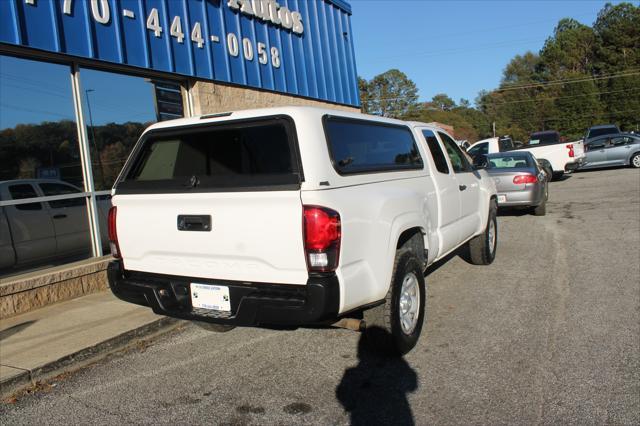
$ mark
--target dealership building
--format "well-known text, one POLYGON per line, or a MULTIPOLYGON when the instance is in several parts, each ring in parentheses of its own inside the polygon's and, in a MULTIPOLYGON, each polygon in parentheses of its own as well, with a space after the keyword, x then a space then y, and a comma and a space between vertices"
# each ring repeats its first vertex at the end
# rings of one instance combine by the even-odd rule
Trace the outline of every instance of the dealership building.
POLYGON ((0 0, 0 318, 14 315, 48 304, 107 288, 105 270, 109 257, 106 217, 110 202, 110 189, 135 142, 146 127, 156 121, 243 109, 287 105, 310 105, 355 111, 360 109, 349 4, 342 0, 0 0))

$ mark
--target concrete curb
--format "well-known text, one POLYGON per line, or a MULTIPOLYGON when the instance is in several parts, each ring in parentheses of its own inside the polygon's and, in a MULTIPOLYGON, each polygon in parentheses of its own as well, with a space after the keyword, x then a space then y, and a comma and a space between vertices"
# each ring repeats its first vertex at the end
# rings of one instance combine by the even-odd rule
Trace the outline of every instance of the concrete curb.
POLYGON ((96 361, 100 360, 108 355, 131 346, 144 338, 157 337, 173 330, 185 322, 180 320, 168 317, 164 317, 139 327, 128 331, 102 342, 50 362, 31 370, 25 370, 20 374, 0 382, 0 397, 5 398, 29 386, 34 386, 37 382, 49 379, 64 372, 74 371, 96 361))

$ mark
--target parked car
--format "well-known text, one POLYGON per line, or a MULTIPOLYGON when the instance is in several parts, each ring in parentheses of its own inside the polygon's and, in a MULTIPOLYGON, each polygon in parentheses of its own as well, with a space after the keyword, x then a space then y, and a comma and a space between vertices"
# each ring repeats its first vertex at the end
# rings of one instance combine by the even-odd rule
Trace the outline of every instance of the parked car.
MULTIPOLYGON (((64 199, 22 204, 10 204, 0 206, 0 269, 28 266, 58 258, 91 253, 91 246, 86 203, 86 197, 64 199)), ((48 179, 19 179, 0 182, 0 201, 11 202, 23 199, 74 194, 83 192, 80 188, 63 181, 48 179)), ((107 227, 107 216, 110 205, 109 197, 101 197, 97 204, 101 218, 101 235, 104 242, 108 242, 107 227)))
POLYGON ((156 313, 184 319, 233 326, 329 324, 362 311, 367 327, 376 326, 388 331, 384 334, 370 333, 377 346, 405 354, 415 345, 422 329, 426 305, 423 269, 467 243, 473 264, 491 264, 497 251, 496 186, 484 170, 475 170, 452 138, 439 128, 375 116, 308 107, 283 107, 218 114, 154 124, 142 134, 113 189, 113 205, 109 217, 112 252, 117 259, 107 270, 112 293, 123 300, 150 306, 156 313))
POLYGON ((593 139, 598 138, 602 136, 609 135, 618 135, 621 133, 617 125, 611 124, 607 124, 605 125, 599 125, 590 127, 587 131, 583 140, 584 143, 586 143, 593 139))
POLYGON ((486 170, 496 183, 498 207, 507 207, 530 208, 535 216, 544 216, 546 212, 546 203, 548 199, 548 180, 546 174, 533 155, 528 152, 507 152, 490 154, 486 155, 486 170))
POLYGON ((517 148, 511 139, 507 140, 503 138, 492 138, 479 141, 472 145, 467 152, 474 158, 479 154, 488 154, 500 152, 506 152, 515 150, 525 152, 531 152, 538 161, 541 161, 550 166, 553 178, 560 178, 566 172, 570 172, 576 169, 582 164, 584 157, 584 149, 582 141, 579 141, 570 143, 562 142, 559 133, 555 131, 545 131, 532 133, 528 144, 517 148))
POLYGON ((580 169, 585 169, 628 165, 636 168, 640 168, 640 135, 626 134, 602 136, 591 140, 585 144, 586 158, 580 169))

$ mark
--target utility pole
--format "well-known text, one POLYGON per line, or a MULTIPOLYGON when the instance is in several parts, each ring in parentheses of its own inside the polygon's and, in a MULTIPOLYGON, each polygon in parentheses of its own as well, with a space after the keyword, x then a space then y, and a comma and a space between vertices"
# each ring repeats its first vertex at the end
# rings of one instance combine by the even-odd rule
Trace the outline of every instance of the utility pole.
POLYGON ((493 133, 493 137, 496 137, 496 131, 495 120, 492 124, 493 133))
POLYGON ((89 114, 89 118, 91 129, 91 133, 99 167, 101 176, 100 177, 103 189, 106 187, 104 177, 104 170, 102 164, 100 152, 98 148, 92 117, 92 115, 89 97, 89 93, 96 91, 93 89, 86 89, 85 92, 87 107, 89 114))

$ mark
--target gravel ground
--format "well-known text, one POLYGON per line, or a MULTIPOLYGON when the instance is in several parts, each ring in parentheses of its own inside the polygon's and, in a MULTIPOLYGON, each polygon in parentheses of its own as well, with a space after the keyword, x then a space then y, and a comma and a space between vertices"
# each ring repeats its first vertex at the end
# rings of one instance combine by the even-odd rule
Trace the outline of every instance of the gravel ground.
POLYGON ((512 423, 640 424, 640 170, 618 169, 575 173, 563 181, 551 183, 547 217, 536 217, 518 212, 500 212, 497 261, 487 267, 469 265, 457 255, 429 270, 427 277, 428 289, 427 319, 419 345, 403 359, 380 358, 361 349, 360 333, 336 329, 299 329, 295 330, 237 329, 224 334, 209 333, 190 324, 145 346, 106 360, 53 382, 55 386, 0 406, 2 424, 302 424, 497 424, 512 423))

